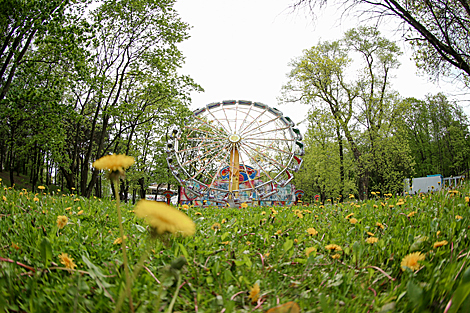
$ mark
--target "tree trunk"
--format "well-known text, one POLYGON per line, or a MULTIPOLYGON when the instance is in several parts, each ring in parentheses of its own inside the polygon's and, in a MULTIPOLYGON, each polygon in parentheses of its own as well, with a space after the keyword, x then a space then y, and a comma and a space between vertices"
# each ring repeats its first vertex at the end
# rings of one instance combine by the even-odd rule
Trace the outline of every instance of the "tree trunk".
POLYGON ((336 125, 336 131, 339 149, 340 167, 340 188, 339 192, 340 196, 340 200, 338 201, 342 202, 343 201, 344 179, 344 163, 343 146, 342 137, 340 131, 339 125, 336 125))

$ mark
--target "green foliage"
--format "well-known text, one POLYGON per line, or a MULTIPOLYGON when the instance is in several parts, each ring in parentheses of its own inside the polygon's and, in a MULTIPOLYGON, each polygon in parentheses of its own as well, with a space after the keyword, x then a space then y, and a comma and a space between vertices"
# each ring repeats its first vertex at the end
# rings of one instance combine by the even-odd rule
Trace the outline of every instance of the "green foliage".
POLYGON ((74 1, 21 3, 1 13, 18 19, 1 19, 11 36, 4 32, 5 49, 0 56, 11 73, 15 72, 13 81, 0 87, 9 89, 0 104, 0 117, 5 123, 0 126, 0 133, 6 140, 0 144, 0 170, 9 170, 12 185, 15 171, 29 177, 34 189, 38 184, 59 185, 61 189, 74 190, 85 197, 108 195, 107 189, 102 188, 100 173, 90 168, 93 161, 108 153, 124 153, 136 156, 136 168, 126 181, 123 195, 136 190, 143 195, 149 183, 169 176, 161 151, 162 137, 171 125, 180 124, 189 113, 187 106, 190 90, 201 90, 189 76, 181 75, 178 70, 184 60, 177 44, 188 38, 188 25, 181 20, 173 7, 174 1, 138 0, 111 0, 97 3, 74 1), (26 49, 25 37, 29 33, 34 35, 20 62, 18 56, 8 63, 8 52, 16 53, 13 42, 16 37, 26 49))
MULTIPOLYGON (((467 235, 470 219, 469 207, 470 185, 464 184, 456 190, 447 190, 422 196, 391 197, 376 193, 371 200, 317 203, 308 206, 276 207, 274 211, 266 207, 230 208, 190 208, 184 212, 196 222, 196 234, 190 238, 162 236, 158 241, 148 241, 148 232, 143 221, 135 216, 130 205, 124 205, 122 222, 127 239, 129 266, 132 274, 150 244, 151 251, 148 261, 133 281, 132 296, 135 312, 165 311, 173 304, 173 312, 212 311, 251 312, 258 304, 252 304, 247 294, 256 282, 260 287, 260 308, 264 311, 290 301, 297 303, 304 312, 362 312, 370 310, 380 312, 443 312, 447 306, 451 313, 468 309, 470 272, 468 268, 468 253, 470 245, 467 235), (419 270, 402 270, 402 260, 413 250, 426 256, 419 264, 419 270), (319 234, 312 236, 306 230, 313 226, 319 234), (342 250, 328 250, 330 244, 337 244, 342 250), (219 222, 222 228, 217 232, 210 227, 219 222), (317 249, 307 257, 306 248, 317 249), (368 243, 371 234, 378 242, 368 243), (448 241, 438 248, 434 243, 448 241)), ((124 271, 120 246, 113 242, 120 237, 115 201, 83 198, 74 194, 50 193, 35 194, 6 188, 0 188, 0 243, 3 252, 0 261, 0 309, 8 310, 69 312, 74 311, 108 312, 113 310, 120 293, 124 290, 124 271), (66 269, 59 256, 66 252, 77 266, 74 270, 66 269), (60 230, 56 222, 58 215, 68 216, 68 224, 60 230)), ((123 310, 127 311, 129 304, 124 302, 123 310)))
POLYGON ((440 173, 445 177, 461 175, 463 172, 468 171, 468 160, 470 146, 468 140, 468 119, 459 107, 454 103, 450 101, 442 94, 428 95, 425 100, 420 100, 412 98, 404 99, 402 105, 405 111, 404 118, 402 121, 404 131, 414 158, 416 163, 415 168, 417 177, 440 173))
MULTIPOLYGON (((343 39, 332 42, 323 42, 305 51, 303 55, 291 63, 290 81, 283 89, 285 102, 298 100, 312 106, 310 129, 306 137, 307 145, 312 144, 309 140, 309 136, 323 143, 316 148, 323 149, 327 156, 317 149, 313 157, 318 162, 331 162, 329 166, 319 166, 326 170, 308 174, 321 178, 315 182, 311 181, 305 184, 311 184, 322 193, 322 198, 343 195, 356 191, 361 199, 365 198, 370 190, 384 190, 395 193, 401 190, 403 179, 413 173, 413 163, 407 143, 398 139, 404 134, 398 121, 403 112, 396 95, 391 89, 389 80, 392 71, 399 66, 398 57, 401 53, 395 43, 381 36, 377 29, 369 27, 360 27, 346 32, 343 39), (340 183, 334 191, 324 183, 329 179, 340 183), (356 77, 351 72, 351 67, 359 67, 356 77), (349 185, 352 178, 356 180, 354 188, 349 185), (350 159, 354 160, 353 164, 347 164, 350 159)), ((307 146, 307 153, 311 153, 315 149, 307 146)))

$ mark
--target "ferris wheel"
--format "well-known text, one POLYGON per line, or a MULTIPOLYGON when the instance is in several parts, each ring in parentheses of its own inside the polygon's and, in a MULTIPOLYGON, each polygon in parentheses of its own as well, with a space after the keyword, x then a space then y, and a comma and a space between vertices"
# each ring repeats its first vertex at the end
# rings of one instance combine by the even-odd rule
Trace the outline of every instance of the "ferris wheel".
POLYGON ((242 202, 249 202, 266 199, 277 193, 279 188, 287 185, 293 180, 293 172, 298 171, 303 161, 300 157, 304 154, 302 135, 290 118, 284 116, 279 110, 258 102, 229 100, 209 104, 193 112, 193 116, 185 123, 184 127, 172 129, 166 150, 168 165, 174 176, 185 188, 187 199, 205 198, 215 202, 226 202, 232 205, 242 202))

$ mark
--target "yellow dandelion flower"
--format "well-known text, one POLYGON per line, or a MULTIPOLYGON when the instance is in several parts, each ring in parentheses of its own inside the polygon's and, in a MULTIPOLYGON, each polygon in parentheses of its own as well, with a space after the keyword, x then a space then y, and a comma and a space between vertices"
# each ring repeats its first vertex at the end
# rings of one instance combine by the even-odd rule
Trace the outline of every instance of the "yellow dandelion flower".
POLYGON ((71 258, 68 254, 64 253, 63 253, 59 255, 60 262, 68 269, 73 269, 78 266, 73 262, 73 258, 71 258))
POLYGON ((72 209, 72 207, 68 207, 64 209, 67 210, 67 211, 72 209))
POLYGON ((211 229, 215 231, 216 232, 220 230, 221 228, 221 224, 219 223, 214 223, 211 227, 211 229))
POLYGON ((43 186, 38 186, 37 188, 41 190, 44 190, 46 188, 43 186))
POLYGON ((457 215, 455 217, 457 220, 461 220, 463 217, 459 215, 457 215))
POLYGON ((95 161, 92 166, 100 170, 107 170, 111 172, 119 171, 121 174, 126 169, 132 165, 133 165, 135 161, 133 157, 122 154, 123 155, 115 154, 107 155, 95 161))
POLYGON ((294 239, 294 243, 298 244, 296 243, 298 243, 298 239, 294 239))
POLYGON ((355 218, 352 218, 348 221, 352 224, 355 224, 359 221, 355 218))
POLYGON ((244 203, 241 204, 242 209, 243 208, 247 208, 248 206, 248 204, 244 202, 244 203))
POLYGON ((409 216, 409 218, 414 216, 417 212, 413 211, 411 212, 407 215, 408 218, 409 216))
POLYGON ((66 225, 67 225, 68 220, 67 216, 58 216, 57 221, 57 225, 59 229, 61 229, 66 225))
POLYGON ((6 196, 4 196, 2 197, 3 201, 7 201, 7 200, 6 196))
POLYGON ((354 199, 354 195, 352 194, 350 194, 349 197, 350 199, 354 199))
POLYGON ((222 219, 221 223, 224 224, 227 222, 226 219, 222 219))
POLYGON ((78 211, 77 215, 80 215, 84 213, 84 212, 85 211, 81 210, 79 211, 78 211))
POLYGON ((393 208, 395 206, 393 205, 389 205, 389 208, 393 208))
POLYGON ((183 204, 182 207, 184 210, 188 210, 189 208, 190 207, 186 204, 183 204))
POLYGON ((21 249, 20 248, 17 244, 13 243, 12 244, 12 248, 16 249, 17 250, 21 249))
POLYGON ((469 202, 470 201, 470 197, 466 196, 465 198, 465 202, 469 202))
POLYGON ((333 255, 331 255, 331 258, 335 259, 339 259, 341 256, 341 255, 337 253, 333 255))
POLYGON ((135 212, 136 216, 144 218, 151 227, 155 228, 158 234, 162 234, 166 232, 173 233, 179 233, 185 236, 192 236, 195 232, 195 224, 186 214, 164 203, 147 200, 140 200, 135 207, 135 212))
POLYGON ((383 224, 378 222, 376 222, 376 226, 382 229, 384 229, 385 228, 383 224))
POLYGON ((298 213, 296 214, 298 218, 302 219, 303 217, 304 216, 300 213, 298 213))
POLYGON ((445 240, 437 242, 435 242, 433 246, 435 248, 437 248, 448 244, 449 243, 445 240))
POLYGON ((265 215, 266 213, 267 212, 263 211, 262 210, 261 215, 265 215))
POLYGON ((315 228, 308 228, 307 231, 309 235, 314 236, 319 233, 318 232, 318 230, 317 232, 315 228))
MULTIPOLYGON (((122 242, 122 237, 119 237, 115 239, 113 243, 115 245, 121 244, 122 242)), ((123 236, 124 240, 127 240, 127 236, 123 235, 125 236, 123 236)))
POLYGON ((330 244, 324 247, 328 250, 342 251, 342 248, 339 246, 335 244, 330 244))
POLYGON ((275 234, 279 235, 283 233, 282 232, 281 230, 278 230, 275 234))
POLYGON ((374 236, 374 233, 370 232, 368 232, 366 233, 370 236, 374 236))
POLYGON ((373 207, 374 208, 378 208, 378 205, 374 204, 373 207))
POLYGON ((354 213, 351 213, 347 215, 346 218, 347 219, 349 219, 352 215, 353 217, 354 213))
POLYGON ((405 271, 407 267, 413 271, 417 270, 421 267, 417 261, 421 261, 425 259, 425 255, 420 252, 415 252, 409 254, 404 257, 401 263, 401 267, 402 271, 405 271))
POLYGON ((202 213, 200 212, 196 212, 195 215, 202 215, 202 213))
POLYGON ((378 238, 376 237, 370 237, 366 239, 366 242, 370 244, 374 244, 374 243, 378 242, 378 238))
POLYGON ((373 195, 377 195, 375 194, 377 193, 372 191, 371 194, 373 195))
POLYGON ((222 244, 226 245, 230 243, 230 241, 226 241, 222 242, 222 244))
POLYGON ((314 247, 308 247, 310 248, 306 248, 305 251, 307 257, 309 257, 310 253, 315 252, 318 250, 314 247))
POLYGON ((437 236, 438 238, 441 233, 441 231, 437 231, 436 234, 436 238, 437 236))
POLYGON ((381 202, 381 204, 384 208, 385 207, 385 203, 381 202))
POLYGON ((40 200, 36 197, 34 197, 33 200, 34 202, 38 202, 40 200))
POLYGON ((255 283, 253 287, 252 287, 250 291, 249 296, 248 296, 252 303, 256 303, 257 302, 259 298, 260 288, 258 283, 255 283))

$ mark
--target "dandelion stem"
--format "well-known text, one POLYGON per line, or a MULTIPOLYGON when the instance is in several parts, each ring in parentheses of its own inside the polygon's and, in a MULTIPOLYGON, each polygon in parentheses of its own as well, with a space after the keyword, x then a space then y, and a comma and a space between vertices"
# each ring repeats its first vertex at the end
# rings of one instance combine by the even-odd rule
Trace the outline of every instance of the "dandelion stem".
MULTIPOLYGON (((113 182, 115 194, 118 217, 118 220, 120 235, 122 239, 122 245, 123 259, 126 282, 126 288, 125 292, 129 299, 129 304, 131 312, 134 312, 133 304, 132 301, 130 283, 131 283, 130 279, 130 275, 128 265, 126 246, 126 239, 124 235, 120 205, 119 186, 118 187, 119 181, 118 179, 113 182)), ((123 296, 120 296, 119 300, 114 312, 119 312, 124 298, 123 296)))
POLYGON ((172 313, 173 307, 176 301, 177 295, 178 295, 181 283, 182 277, 181 272, 178 276, 178 280, 177 285, 176 283, 177 288, 174 294, 171 302, 168 309, 167 313, 172 313))

